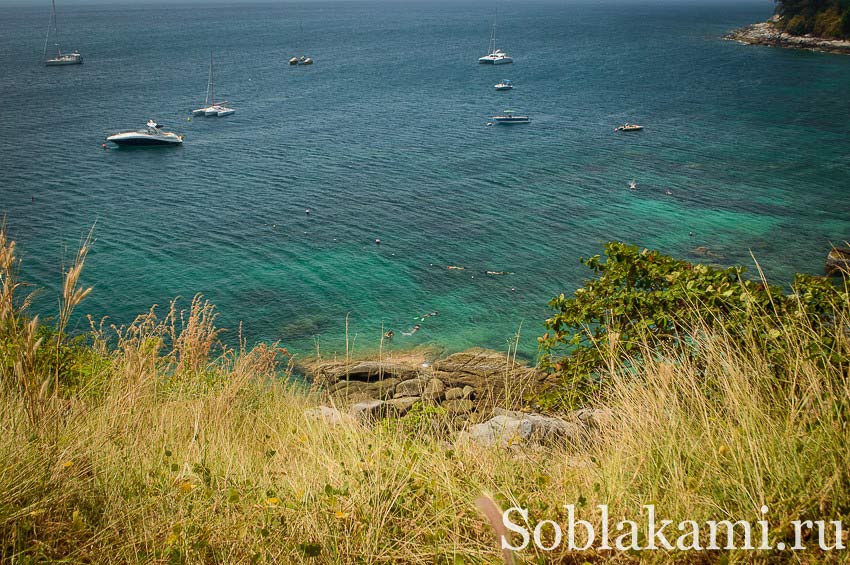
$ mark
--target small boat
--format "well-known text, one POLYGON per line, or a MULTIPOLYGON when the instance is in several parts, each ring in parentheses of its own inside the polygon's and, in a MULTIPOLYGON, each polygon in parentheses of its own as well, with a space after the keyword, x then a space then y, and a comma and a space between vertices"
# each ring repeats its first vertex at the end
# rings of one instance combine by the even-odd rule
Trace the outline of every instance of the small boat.
POLYGON ((505 110, 503 115, 492 116, 493 123, 500 124, 530 123, 530 118, 527 116, 515 116, 512 110, 505 110))
POLYGON ((45 66, 54 66, 75 65, 83 63, 83 56, 77 51, 70 53, 62 53, 58 41, 58 29, 55 2, 55 0, 52 0, 52 14, 48 29, 47 35, 45 40, 44 57, 45 66), (52 29, 53 32, 56 50, 55 56, 48 58, 48 46, 52 29))
POLYGON ((629 184, 629 189, 633 191, 637 190, 637 184, 636 180, 632 179, 628 184, 629 184))
POLYGON ((513 89, 513 85, 511 81, 506 79, 504 80, 503 80, 499 83, 493 86, 498 91, 504 91, 513 89))
POLYGON ((512 63, 513 59, 504 51, 496 48, 496 25, 494 22, 487 55, 483 56, 478 59, 479 63, 484 64, 492 64, 494 65, 512 63))
POLYGON ((184 136, 161 130, 162 126, 158 124, 153 120, 149 120, 146 124, 146 128, 138 131, 122 132, 107 137, 106 141, 112 142, 120 146, 170 146, 179 145, 183 143, 184 136))
POLYGON ((644 129, 642 126, 635 124, 631 124, 627 122, 623 125, 616 128, 615 127, 615 131, 629 132, 640 131, 644 129))
POLYGON ((230 115, 235 113, 235 109, 224 106, 226 102, 218 102, 217 104, 215 100, 213 59, 211 52, 210 61, 208 83, 207 91, 205 101, 205 107, 199 108, 192 111, 192 115, 197 116, 203 115, 209 117, 217 116, 220 117, 230 115))
POLYGON ((289 65, 312 65, 313 63, 312 58, 304 56, 299 57, 292 57, 289 61, 289 65))

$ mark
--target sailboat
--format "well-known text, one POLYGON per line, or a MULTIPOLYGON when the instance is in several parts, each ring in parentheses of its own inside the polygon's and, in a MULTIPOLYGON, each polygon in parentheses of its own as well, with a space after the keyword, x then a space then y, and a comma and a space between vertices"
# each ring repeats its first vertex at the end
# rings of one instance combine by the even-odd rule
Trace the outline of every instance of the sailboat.
POLYGON ((81 54, 77 51, 70 53, 62 53, 58 41, 58 31, 55 0, 52 0, 52 13, 45 41, 44 53, 43 57, 46 66, 56 66, 82 64, 83 58, 81 54), (48 48, 52 29, 53 32, 56 50, 55 56, 48 58, 48 48))
MULTIPOLYGON (((295 56, 291 57, 288 61, 289 65, 313 65, 313 59, 304 55, 299 56, 301 57, 295 56)), ((303 29, 303 24, 299 23, 299 42, 303 41, 304 34, 303 29)))
POLYGON ((494 21, 487 55, 479 58, 479 63, 486 64, 494 64, 492 65, 512 63, 513 61, 511 57, 507 53, 496 47, 496 23, 494 21))
POLYGON ((218 103, 215 102, 214 80, 213 57, 211 52, 210 61, 208 83, 205 101, 205 107, 193 110, 192 114, 196 116, 201 115, 212 117, 213 116, 223 117, 235 113, 235 109, 231 108, 225 106, 226 101, 218 103))

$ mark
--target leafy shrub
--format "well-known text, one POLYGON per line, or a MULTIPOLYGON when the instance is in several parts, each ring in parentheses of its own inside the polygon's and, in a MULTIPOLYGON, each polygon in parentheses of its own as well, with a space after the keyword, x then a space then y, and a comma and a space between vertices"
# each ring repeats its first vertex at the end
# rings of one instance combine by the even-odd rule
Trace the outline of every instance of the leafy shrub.
POLYGON ((548 304, 556 313, 545 322, 547 333, 538 339, 543 368, 559 375, 564 385, 564 400, 569 403, 583 402, 603 384, 605 375, 635 366, 647 353, 675 350, 677 354, 696 358, 698 337, 712 331, 719 331, 737 343, 763 347, 768 353, 774 373, 779 377, 786 369, 787 347, 779 347, 777 340, 808 328, 813 339, 806 339, 806 356, 820 365, 840 365, 848 361, 842 321, 836 319, 848 304, 848 290, 822 277, 796 275, 790 295, 780 287, 744 278, 745 269, 741 267, 717 268, 672 258, 661 253, 612 241, 605 246, 605 261, 598 255, 582 261, 596 275, 570 297, 561 294, 548 304))

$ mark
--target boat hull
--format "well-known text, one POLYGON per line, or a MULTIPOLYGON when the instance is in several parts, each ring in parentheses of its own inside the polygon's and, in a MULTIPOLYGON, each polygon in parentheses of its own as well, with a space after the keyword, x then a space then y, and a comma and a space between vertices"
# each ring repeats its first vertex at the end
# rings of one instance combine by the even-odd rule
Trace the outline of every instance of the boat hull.
POLYGON ((492 119, 494 123, 499 124, 506 124, 504 125, 517 124, 530 123, 530 118, 526 117, 493 117, 492 119))
POLYGON ((74 65, 78 65, 83 63, 82 57, 77 58, 72 58, 50 59, 45 61, 45 66, 59 66, 74 65))
POLYGON ((495 58, 486 57, 479 58, 479 64, 491 64, 493 65, 508 64, 513 62, 512 58, 508 57, 495 58))
POLYGON ((114 143, 120 146, 137 147, 170 146, 182 145, 183 139, 177 136, 167 138, 165 137, 138 135, 117 134, 107 138, 107 141, 114 143))

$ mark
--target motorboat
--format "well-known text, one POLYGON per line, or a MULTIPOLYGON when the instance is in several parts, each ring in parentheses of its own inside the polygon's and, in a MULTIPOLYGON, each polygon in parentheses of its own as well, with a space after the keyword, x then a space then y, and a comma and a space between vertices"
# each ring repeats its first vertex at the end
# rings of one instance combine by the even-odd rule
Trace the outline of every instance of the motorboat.
POLYGON ((629 189, 633 191, 637 190, 637 181, 633 179, 628 183, 629 189))
POLYGON ((644 130, 643 126, 635 124, 631 124, 627 122, 623 125, 616 128, 615 127, 615 131, 628 132, 632 132, 644 130))
POLYGON ((498 91, 504 91, 513 89, 513 85, 511 81, 506 79, 504 80, 503 80, 499 83, 493 86, 498 91))
POLYGON ((150 119, 146 124, 146 128, 135 131, 117 133, 106 138, 107 141, 112 142, 120 146, 168 146, 179 145, 183 143, 184 136, 169 132, 163 131, 161 125, 150 119))
POLYGON ((506 124, 529 123, 531 119, 527 116, 516 116, 512 110, 505 110, 503 115, 492 116, 493 123, 500 124, 506 124))
POLYGON ((492 64, 494 65, 512 63, 513 59, 504 51, 496 47, 496 26, 494 22, 488 50, 488 54, 478 59, 479 63, 484 64, 492 64))
POLYGON ((58 41, 58 29, 55 2, 55 0, 52 0, 52 13, 45 41, 44 54, 44 62, 46 66, 54 66, 75 65, 83 63, 83 58, 79 51, 75 51, 70 53, 62 53, 58 41), (51 31, 54 37, 56 52, 54 56, 48 56, 48 46, 50 41, 51 31))
POLYGON ((234 114, 236 109, 225 107, 226 101, 216 103, 215 98, 215 87, 213 60, 211 52, 209 71, 208 84, 204 107, 196 109, 192 111, 192 116, 202 116, 211 117, 216 116, 220 117, 234 114))

